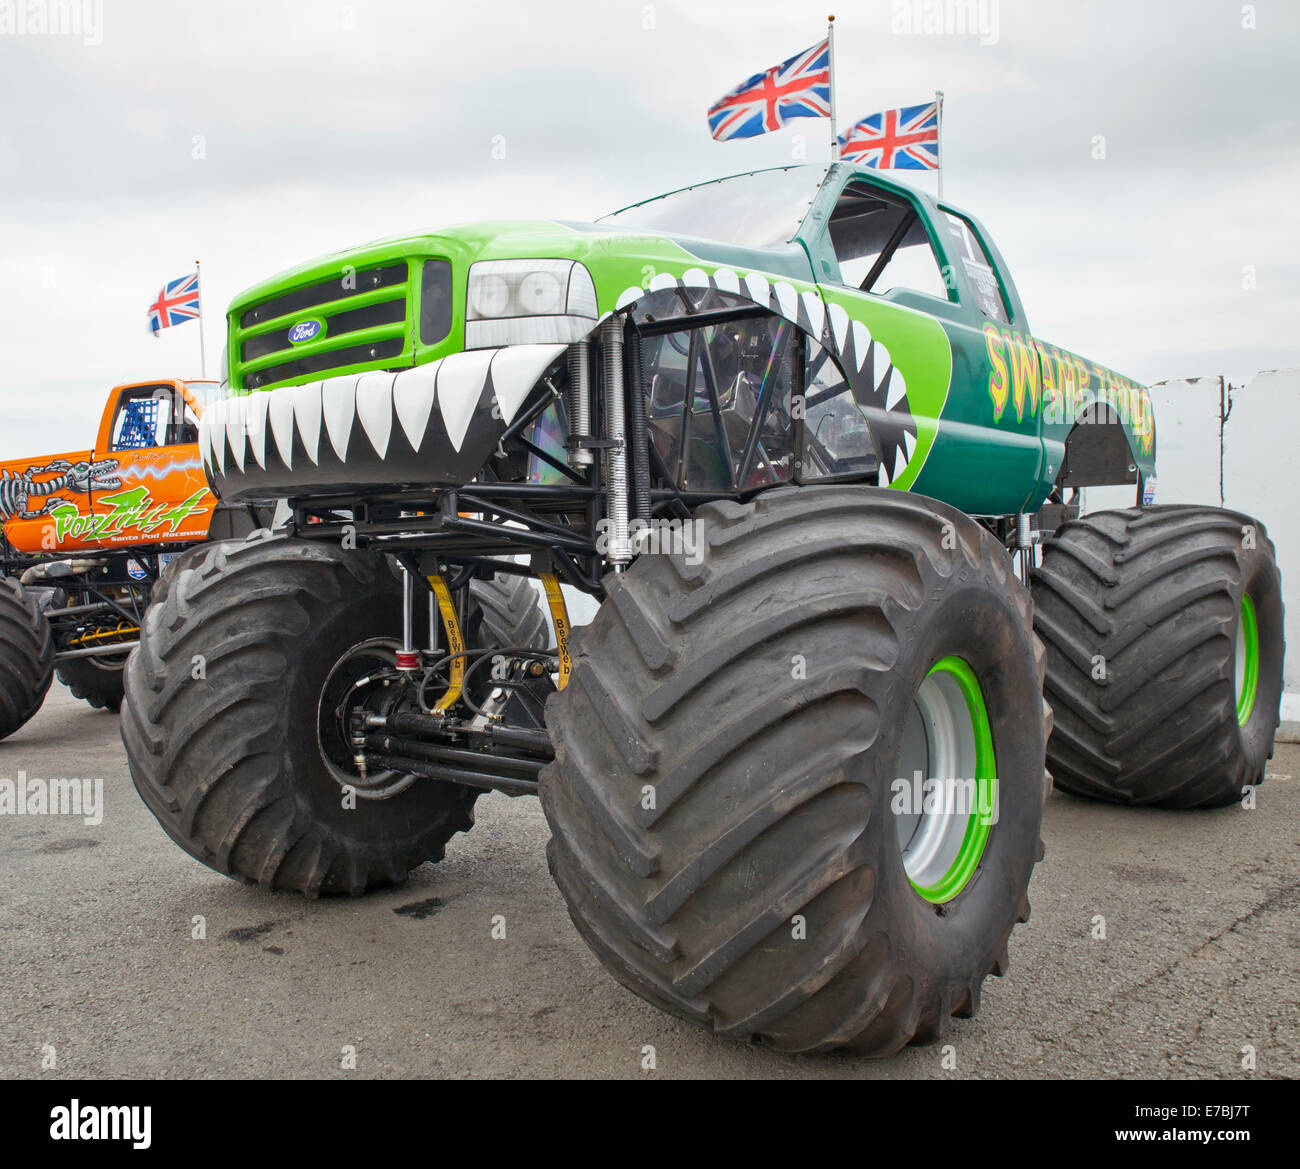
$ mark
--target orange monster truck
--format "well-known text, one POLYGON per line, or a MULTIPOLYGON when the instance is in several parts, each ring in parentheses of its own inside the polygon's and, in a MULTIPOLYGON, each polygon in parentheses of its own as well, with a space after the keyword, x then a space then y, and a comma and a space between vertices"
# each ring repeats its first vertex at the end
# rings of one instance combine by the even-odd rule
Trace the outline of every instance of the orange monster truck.
POLYGON ((0 740, 15 731, 39 710, 55 672, 72 693, 96 707, 118 709, 123 695, 122 669, 164 567, 189 547, 212 538, 241 535, 268 523, 270 516, 246 507, 226 508, 209 492, 196 439, 204 402, 218 390, 217 382, 162 379, 118 386, 110 391, 93 449, 0 463, 0 740))

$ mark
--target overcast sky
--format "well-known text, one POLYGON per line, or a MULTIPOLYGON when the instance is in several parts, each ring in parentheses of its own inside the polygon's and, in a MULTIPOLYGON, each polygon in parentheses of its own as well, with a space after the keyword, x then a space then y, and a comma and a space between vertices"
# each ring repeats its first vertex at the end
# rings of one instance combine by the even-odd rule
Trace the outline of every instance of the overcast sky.
MULTIPOLYGON (((833 1, 501 0, 491 3, 389 0, 172 3, 104 0, 80 35, 17 33, 30 0, 0 1, 0 459, 88 446, 108 387, 141 377, 198 375, 198 328, 191 323, 151 339, 145 315, 160 286, 202 259, 209 375, 216 371, 226 303, 240 290, 290 264, 374 238, 496 215, 585 218, 698 179, 791 161, 801 137, 810 162, 829 156, 827 123, 810 119, 757 139, 719 144, 708 137, 705 108, 731 86, 820 39, 833 1)), ((945 92, 945 194, 983 219, 1013 270, 1035 334, 1144 380, 1222 373, 1241 381, 1260 369, 1300 366, 1300 98, 1300 3, 1264 0, 985 0, 986 34, 902 32, 907 13, 939 1, 856 0, 838 5, 838 93, 841 122, 945 92)))

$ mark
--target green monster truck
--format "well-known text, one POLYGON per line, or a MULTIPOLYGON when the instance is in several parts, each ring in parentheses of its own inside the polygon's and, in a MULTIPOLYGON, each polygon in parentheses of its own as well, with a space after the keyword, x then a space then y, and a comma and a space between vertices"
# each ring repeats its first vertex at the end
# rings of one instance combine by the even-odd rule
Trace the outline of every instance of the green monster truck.
POLYGON ((187 563, 148 614, 129 664, 123 733, 138 791, 176 842, 217 871, 273 888, 359 893, 439 857, 483 790, 539 795, 552 832, 549 863, 577 928, 616 979, 652 1003, 722 1034, 802 1052, 845 1047, 878 1056, 943 1035, 950 1017, 975 1013, 985 976, 1004 972, 1011 928, 1025 918, 1049 773, 1067 791, 1127 803, 1201 808, 1229 804, 1262 779, 1277 723, 1282 677, 1282 597, 1271 542, 1250 517, 1208 507, 1152 507, 1156 436, 1148 392, 1109 370, 1034 339, 1005 264, 973 216, 842 162, 745 174, 654 198, 594 222, 493 222, 372 245, 303 265, 244 292, 229 309, 229 396, 206 413, 199 442, 213 488, 224 501, 291 500, 290 529, 215 545, 187 563), (468 586, 497 574, 540 582, 515 598, 515 625, 552 609, 555 641, 485 634, 468 586), (1131 483, 1133 507, 1079 518, 1080 487, 1131 483), (601 601, 593 621, 570 637, 562 583, 601 601))

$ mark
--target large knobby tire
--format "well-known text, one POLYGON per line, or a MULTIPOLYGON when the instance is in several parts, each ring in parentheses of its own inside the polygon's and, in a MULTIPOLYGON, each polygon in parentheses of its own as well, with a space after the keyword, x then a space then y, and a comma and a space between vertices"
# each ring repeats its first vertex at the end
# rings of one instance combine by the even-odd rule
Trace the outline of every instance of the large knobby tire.
POLYGON ((451 835, 471 828, 476 789, 422 779, 387 799, 357 799, 355 808, 345 808, 340 778, 326 764, 317 734, 318 707, 329 673, 349 649, 373 638, 392 639, 400 634, 400 592, 394 575, 379 558, 325 544, 262 533, 243 541, 218 542, 169 578, 160 602, 147 611, 139 648, 129 658, 122 730, 134 781, 141 796, 174 841, 206 865, 240 880, 309 894, 352 893, 401 880, 420 863, 439 860, 451 835), (195 655, 202 655, 206 677, 193 678, 195 655))
POLYGON ((728 1037, 763 1040, 786 1051, 813 1052, 845 1047, 878 1057, 945 1034, 950 1016, 974 1014, 984 978, 1006 970, 1009 932, 1028 915, 1027 885, 1042 848, 1039 835, 1045 790, 1044 749, 1051 718, 1041 694, 1041 648, 1033 635, 1030 600, 1001 545, 968 517, 943 504, 881 488, 777 489, 748 504, 712 503, 696 513, 701 563, 678 556, 644 556, 608 585, 609 595, 591 625, 575 632, 575 671, 569 686, 549 700, 547 721, 558 757, 541 775, 541 799, 553 836, 547 856, 575 925, 613 976, 644 999, 728 1037), (991 730, 990 773, 1000 779, 1000 812, 951 897, 923 896, 904 863, 894 781, 907 776, 919 693, 946 660, 966 662, 991 730))
MULTIPOLYGON (((66 659, 56 665, 57 677, 75 697, 86 702, 93 708, 119 712, 124 697, 125 687, 125 655, 113 666, 99 664, 93 659, 66 659)), ((170 560, 146 597, 142 607, 163 601, 171 580, 186 566, 193 563, 210 545, 197 544, 180 553, 170 560)))
POLYGON ((19 582, 10 578, 0 578, 0 739, 7 737, 26 723, 40 708, 50 687, 53 675, 54 651, 50 627, 34 598, 23 590, 19 582))
POLYGON ((546 649, 550 642, 550 628, 537 591, 527 577, 498 574, 491 579, 471 581, 469 586, 473 604, 466 632, 468 644, 481 648, 488 647, 546 649))
POLYGON ((87 658, 61 660, 56 667, 57 678, 77 698, 87 703, 93 708, 116 712, 120 709, 124 692, 124 660, 112 659, 119 664, 112 666, 95 664, 95 660, 87 658))
POLYGON ((1063 526, 1047 546, 1032 581, 1038 633, 1047 647, 1046 693, 1057 715, 1048 750, 1049 765, 1059 787, 1074 794, 1119 803, 1179 808, 1218 807, 1240 800, 1244 787, 1262 782, 1278 723, 1283 680, 1283 601, 1274 548, 1261 524, 1239 513, 1201 506, 1161 506, 1095 513, 1063 526), (1250 701, 1240 685, 1254 678, 1250 701))

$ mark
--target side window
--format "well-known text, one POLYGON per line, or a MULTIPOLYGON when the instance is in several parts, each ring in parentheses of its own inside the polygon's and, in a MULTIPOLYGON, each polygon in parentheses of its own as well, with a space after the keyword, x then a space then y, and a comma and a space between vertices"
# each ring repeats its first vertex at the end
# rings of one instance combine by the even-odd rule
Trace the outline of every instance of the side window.
POLYGON ((866 419, 842 373, 828 352, 819 345, 808 342, 805 366, 805 395, 803 476, 806 480, 836 476, 861 475, 875 471, 878 464, 866 419))
POLYGON ((123 451, 169 445, 174 414, 174 397, 172 391, 164 386, 139 390, 122 398, 118 406, 111 433, 110 451, 123 451))
POLYGON ((969 222, 954 213, 945 211, 944 217, 949 233, 947 251, 956 261, 962 264, 975 292, 979 306, 984 315, 994 321, 1005 324, 1010 323, 1010 314, 995 271, 985 249, 969 222))
POLYGON ((831 242, 840 267, 842 283, 880 296, 896 289, 905 289, 948 300, 948 289, 922 219, 910 204, 868 184, 853 182, 847 186, 837 202, 829 224, 831 242))

